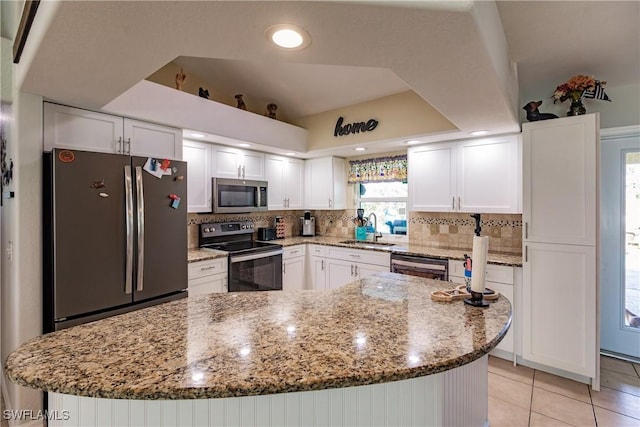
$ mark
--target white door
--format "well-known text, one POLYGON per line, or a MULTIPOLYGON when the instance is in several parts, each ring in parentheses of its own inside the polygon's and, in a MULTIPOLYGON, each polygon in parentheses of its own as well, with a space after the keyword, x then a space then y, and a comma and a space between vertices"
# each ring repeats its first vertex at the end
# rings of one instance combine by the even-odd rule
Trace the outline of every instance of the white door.
POLYGON ((332 207, 333 199, 333 167, 332 158, 326 157, 306 161, 306 196, 307 200, 306 204, 308 209, 328 209, 332 207))
POLYGON ((326 262, 327 275, 326 273, 327 284, 327 288, 335 289, 343 286, 355 280, 356 280, 355 273, 355 267, 353 263, 346 261, 331 259, 327 259, 326 262))
POLYGON ((263 180, 265 175, 264 170, 264 154, 262 153, 248 151, 244 151, 242 154, 241 160, 239 161, 241 165, 241 178, 248 180, 263 180))
POLYGON ((521 207, 519 201, 520 176, 519 139, 517 135, 489 138, 478 141, 471 141, 460 143, 458 151, 458 167, 456 209, 462 212, 505 213, 521 213, 521 207))
POLYGON ((183 144, 183 160, 187 162, 187 192, 188 212, 212 212, 211 187, 210 148, 210 144, 199 142, 185 140, 183 144))
POLYGON ((525 240, 541 242, 582 245, 596 245, 596 154, 598 127, 597 114, 580 116, 523 124, 523 219, 525 230, 525 240))
POLYGON ((124 119, 124 152, 127 154, 146 157, 154 157, 164 159, 182 160, 182 130, 165 126, 129 119, 124 119))
POLYGON ((313 289, 326 289, 326 261, 324 257, 310 256, 309 268, 310 288, 313 289))
POLYGON ((446 144, 435 144, 408 150, 408 161, 409 203, 412 211, 449 212, 456 209, 456 184, 455 143, 446 144))
POLYGON ((540 243, 525 243, 525 259, 523 265, 522 319, 523 341, 523 358, 527 360, 592 378, 596 377, 596 335, 597 331, 596 318, 596 252, 594 246, 565 245, 540 243))
POLYGON ((305 289, 304 278, 304 257, 298 257, 283 261, 283 289, 284 291, 305 289))
POLYGON ((241 178, 241 166, 239 163, 238 158, 240 155, 238 150, 234 148, 221 146, 212 146, 212 176, 223 178, 234 178, 236 179, 241 178))
POLYGON ((287 159, 285 166, 284 181, 285 191, 285 195, 287 199, 287 209, 302 209, 304 201, 304 162, 297 159, 287 159))
POLYGON ((268 209, 282 209, 286 208, 285 184, 284 179, 285 159, 281 157, 266 156, 265 161, 265 179, 268 183, 268 209))
POLYGON ((45 102, 43 107, 44 123, 44 150, 49 152, 53 148, 67 148, 88 151, 114 153, 122 153, 123 147, 123 118, 106 114, 45 102))
POLYGON ((600 272, 601 294, 601 348, 603 352, 612 353, 640 358, 640 131, 634 134, 618 136, 602 135, 601 154, 601 166, 600 233, 601 243, 600 272))

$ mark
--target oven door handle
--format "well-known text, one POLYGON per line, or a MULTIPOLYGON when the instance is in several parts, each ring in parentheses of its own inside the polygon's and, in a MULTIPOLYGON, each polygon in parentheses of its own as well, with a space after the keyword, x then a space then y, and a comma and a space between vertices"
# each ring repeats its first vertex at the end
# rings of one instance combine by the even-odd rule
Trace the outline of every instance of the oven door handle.
POLYGON ((264 258, 273 256, 282 255, 284 250, 279 250, 277 251, 261 252, 256 254, 241 256, 230 256, 230 263, 235 263, 264 258))
POLYGON ((426 269, 433 270, 446 271, 448 266, 443 265, 424 263, 417 263, 405 261, 397 260, 392 260, 392 265, 399 265, 419 269, 426 269))

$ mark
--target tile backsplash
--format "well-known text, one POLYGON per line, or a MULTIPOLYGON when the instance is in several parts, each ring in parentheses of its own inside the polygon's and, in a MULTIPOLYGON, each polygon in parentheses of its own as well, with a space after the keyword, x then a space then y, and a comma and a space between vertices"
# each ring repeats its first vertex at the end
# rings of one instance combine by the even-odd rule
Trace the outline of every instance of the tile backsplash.
MULTIPOLYGON (((471 249, 475 227, 475 220, 467 213, 447 213, 409 212, 409 242, 416 244, 421 244, 426 246, 471 249)), ((518 254, 522 254, 522 214, 481 214, 481 235, 489 237, 489 250, 493 252, 502 252, 518 254)))
MULTIPOLYGON (((476 220, 466 213, 447 213, 409 212, 408 221, 408 239, 410 243, 436 247, 471 249, 476 220)), ((251 221, 255 223, 255 227, 274 227, 276 215, 283 217, 285 224, 285 237, 299 236, 299 219, 304 213, 303 209, 298 211, 274 211, 240 214, 188 214, 188 248, 198 247, 198 225, 206 222, 251 221)), ((482 214, 481 223, 482 235, 489 236, 489 251, 522 254, 522 214, 482 214)), ((355 229, 354 223, 355 209, 340 210, 326 210, 310 211, 316 219, 316 234, 325 236, 353 238, 355 229)))

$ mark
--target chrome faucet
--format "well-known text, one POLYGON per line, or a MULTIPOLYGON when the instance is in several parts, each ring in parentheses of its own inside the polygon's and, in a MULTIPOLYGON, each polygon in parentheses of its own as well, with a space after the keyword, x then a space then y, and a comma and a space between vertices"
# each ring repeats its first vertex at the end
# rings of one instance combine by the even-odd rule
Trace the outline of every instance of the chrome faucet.
POLYGON ((382 237, 382 233, 377 231, 377 216, 373 212, 369 214, 368 221, 370 224, 371 222, 371 216, 373 216, 374 220, 373 225, 374 229, 374 233, 373 238, 374 236, 374 242, 377 242, 377 239, 381 237, 382 237))

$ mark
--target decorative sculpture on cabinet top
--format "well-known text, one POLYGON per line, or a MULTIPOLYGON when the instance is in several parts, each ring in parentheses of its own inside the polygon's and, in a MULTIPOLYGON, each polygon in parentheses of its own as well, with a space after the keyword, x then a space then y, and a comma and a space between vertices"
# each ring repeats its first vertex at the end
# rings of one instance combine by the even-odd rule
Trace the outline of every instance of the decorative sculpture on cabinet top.
POLYGON ((557 115, 550 113, 543 113, 539 112, 538 108, 542 103, 542 101, 531 101, 522 108, 527 112, 526 117, 529 122, 535 121, 553 119, 558 117, 557 115))
POLYGON ((182 68, 181 68, 179 73, 176 74, 175 79, 176 89, 183 91, 183 86, 187 78, 186 74, 184 73, 182 68))
POLYGON ((243 95, 241 94, 237 94, 236 93, 235 98, 237 101, 237 108, 245 110, 247 110, 247 108, 245 103, 243 100, 243 95))
POLYGON ((267 105, 267 116, 273 119, 277 119, 276 118, 277 105, 272 103, 271 103, 267 105))

